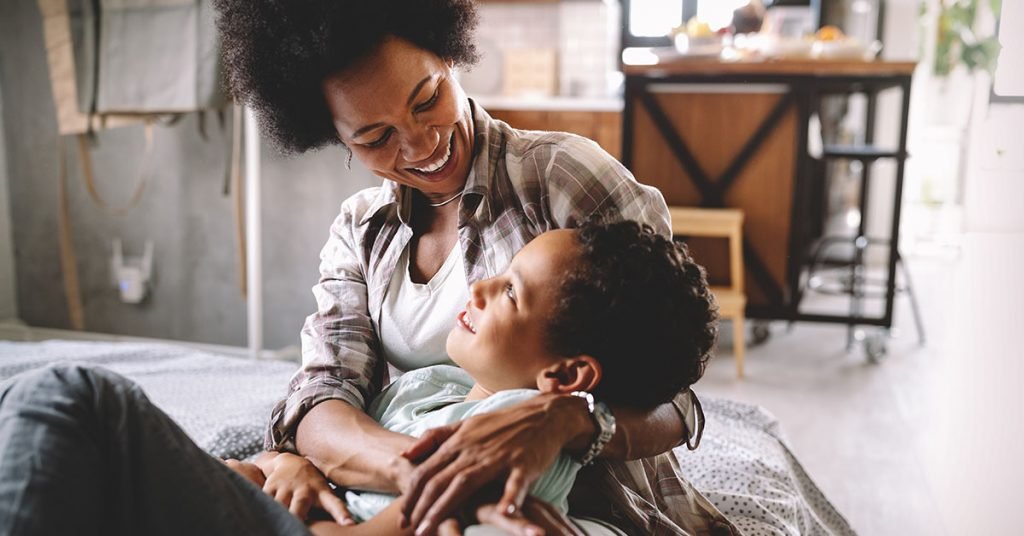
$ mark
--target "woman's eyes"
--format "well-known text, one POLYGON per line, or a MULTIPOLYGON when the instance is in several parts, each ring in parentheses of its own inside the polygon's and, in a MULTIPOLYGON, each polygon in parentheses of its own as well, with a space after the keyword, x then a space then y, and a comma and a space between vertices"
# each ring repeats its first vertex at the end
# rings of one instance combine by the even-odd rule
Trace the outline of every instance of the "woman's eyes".
POLYGON ((386 143, 393 133, 393 129, 388 129, 379 139, 370 142, 363 145, 367 147, 374 148, 382 146, 386 143))
POLYGON ((506 283, 505 288, 505 292, 506 296, 514 302, 516 300, 515 291, 512 283, 506 283))
MULTIPOLYGON (((440 86, 439 86, 428 100, 418 105, 414 108, 414 112, 417 113, 430 109, 437 101, 439 96, 440 86)), ((385 145, 390 138, 394 131, 394 129, 389 129, 379 138, 371 142, 362 145, 369 148, 377 148, 385 145)))
POLYGON ((414 112, 419 112, 424 111, 430 108, 435 104, 438 99, 440 89, 439 85, 435 90, 431 97, 426 101, 418 105, 414 108, 414 112))

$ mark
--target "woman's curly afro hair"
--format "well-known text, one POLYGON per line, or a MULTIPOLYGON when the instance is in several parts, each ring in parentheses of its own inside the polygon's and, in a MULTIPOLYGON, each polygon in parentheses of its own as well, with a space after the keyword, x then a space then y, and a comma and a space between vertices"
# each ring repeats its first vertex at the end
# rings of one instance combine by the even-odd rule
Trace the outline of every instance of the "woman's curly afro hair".
POLYGON ((556 354, 568 356, 587 354, 598 360, 603 368, 602 380, 594 390, 594 395, 607 402, 630 407, 651 408, 672 399, 674 395, 696 382, 702 375, 718 335, 718 312, 702 267, 694 262, 685 245, 674 242, 658 234, 649 226, 630 221, 611 223, 589 220, 575 232, 580 254, 577 264, 563 279, 556 308, 548 327, 548 346, 556 354))
POLYGON ((477 19, 473 0, 216 0, 223 58, 229 90, 234 97, 256 110, 265 133, 284 153, 297 153, 339 142, 321 91, 322 81, 329 75, 343 71, 368 55, 388 36, 403 38, 458 65, 468 65, 476 62, 477 54, 472 38, 477 19))

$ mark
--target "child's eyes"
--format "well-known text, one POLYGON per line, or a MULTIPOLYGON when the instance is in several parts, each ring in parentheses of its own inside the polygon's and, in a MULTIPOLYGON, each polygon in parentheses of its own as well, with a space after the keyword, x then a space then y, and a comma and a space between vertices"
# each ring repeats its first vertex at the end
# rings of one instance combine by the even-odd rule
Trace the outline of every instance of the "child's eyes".
POLYGON ((505 287, 505 292, 508 298, 514 301, 516 300, 514 287, 511 283, 507 283, 505 287))

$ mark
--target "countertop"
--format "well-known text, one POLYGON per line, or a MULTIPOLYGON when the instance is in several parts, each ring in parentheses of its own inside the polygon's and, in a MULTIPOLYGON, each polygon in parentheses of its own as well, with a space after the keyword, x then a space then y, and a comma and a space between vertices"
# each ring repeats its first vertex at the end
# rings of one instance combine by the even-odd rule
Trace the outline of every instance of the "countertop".
POLYGON ((554 111, 558 112, 571 111, 598 112, 621 112, 623 108, 623 101, 621 97, 605 97, 601 98, 587 97, 514 97, 498 95, 470 95, 473 99, 486 109, 520 111, 554 111))
POLYGON ((629 76, 708 75, 764 75, 855 76, 892 76, 912 74, 916 65, 915 61, 866 60, 754 58, 731 60, 723 60, 716 58, 689 57, 677 54, 669 54, 657 49, 632 49, 632 58, 643 59, 642 63, 624 64, 624 73, 629 76))

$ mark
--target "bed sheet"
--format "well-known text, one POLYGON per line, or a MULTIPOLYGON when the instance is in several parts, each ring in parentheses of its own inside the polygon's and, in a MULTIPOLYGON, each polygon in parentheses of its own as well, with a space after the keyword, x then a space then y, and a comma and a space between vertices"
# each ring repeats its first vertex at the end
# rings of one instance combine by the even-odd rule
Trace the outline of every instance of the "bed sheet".
MULTIPOLYGON (((243 458, 256 454, 262 447, 263 427, 275 402, 284 395, 287 383, 297 365, 289 362, 247 359, 218 355, 182 346, 155 343, 55 341, 25 343, 0 341, 0 381, 23 371, 53 363, 75 361, 104 366, 137 382, 156 405, 169 414, 197 444, 215 456, 243 458)), ((685 447, 675 450, 683 471, 697 489, 703 493, 745 533, 752 536, 779 535, 853 534, 852 529, 809 477, 786 444, 776 419, 759 407, 743 403, 703 397, 707 423, 703 441, 697 451, 688 451, 685 447)))

